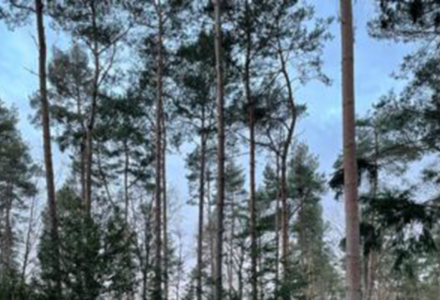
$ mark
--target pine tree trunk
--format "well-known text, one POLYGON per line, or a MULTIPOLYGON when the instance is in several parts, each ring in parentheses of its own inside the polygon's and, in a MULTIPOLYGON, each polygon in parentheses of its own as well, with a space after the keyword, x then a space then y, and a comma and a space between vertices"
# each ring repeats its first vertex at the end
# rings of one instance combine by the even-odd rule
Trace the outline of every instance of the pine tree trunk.
MULTIPOLYGON (((281 196, 282 216, 281 220, 282 230, 282 256, 281 260, 283 267, 283 283, 286 284, 290 273, 289 256, 289 230, 288 226, 289 220, 289 208, 287 202, 288 195, 287 186, 287 162, 290 146, 292 142, 296 124, 297 116, 297 111, 292 84, 287 68, 288 68, 280 38, 277 39, 278 49, 278 53, 281 67, 281 71, 287 88, 287 106, 291 115, 290 123, 287 130, 287 134, 283 144, 280 157, 281 169, 281 196)), ((288 288, 283 293, 283 299, 290 299, 290 292, 288 288)))
POLYGON ((247 30, 246 36, 247 42, 245 70, 245 95, 247 100, 248 108, 250 148, 249 174, 250 180, 250 197, 249 201, 250 219, 251 252, 251 273, 250 277, 251 285, 251 300, 258 300, 258 287, 257 264, 258 253, 257 246, 256 212, 256 198, 255 169, 255 155, 256 150, 255 139, 255 104, 251 92, 250 76, 251 60, 252 40, 249 21, 250 13, 249 0, 246 0, 246 8, 247 30))
POLYGON ((211 277, 212 281, 211 279, 212 284, 211 289, 212 295, 214 294, 215 286, 214 279, 213 281, 215 274, 215 236, 214 211, 210 208, 214 205, 213 204, 211 200, 211 188, 210 171, 208 167, 207 172, 207 200, 209 209, 208 224, 209 231, 210 235, 209 237, 210 239, 209 243, 210 249, 210 257, 211 277))
POLYGON ((215 43, 217 86, 217 95, 216 99, 217 109, 217 145, 217 149, 218 153, 217 157, 218 161, 217 172, 217 201, 216 206, 217 210, 216 229, 217 233, 216 238, 216 249, 215 286, 214 300, 223 300, 222 279, 223 279, 222 272, 223 250, 224 213, 225 173, 225 141, 224 108, 224 93, 223 70, 222 37, 222 29, 221 12, 223 1, 221 0, 213 0, 215 8, 215 43))
POLYGON ((13 254, 12 256, 13 243, 12 222, 11 218, 12 202, 12 185, 8 184, 6 197, 5 198, 5 203, 4 210, 5 214, 4 219, 5 223, 4 227, 4 231, 2 235, 2 239, 0 241, 0 271, 8 276, 12 275, 12 270, 13 272, 12 266, 13 254))
POLYGON ((21 275, 21 279, 24 283, 25 282, 26 274, 29 261, 29 257, 32 249, 31 250, 32 241, 31 241, 34 228, 35 207, 36 197, 33 197, 31 202, 29 219, 28 220, 28 226, 26 236, 25 247, 23 257, 23 261, 21 275))
POLYGON ((80 174, 81 192, 82 202, 83 200, 85 204, 86 194, 86 141, 85 134, 86 130, 84 130, 84 136, 81 141, 80 148, 80 174))
MULTIPOLYGON (((374 298, 377 267, 378 261, 378 256, 379 254, 377 249, 371 249, 368 255, 368 269, 367 273, 368 275, 365 293, 365 299, 370 300, 374 298)), ((379 186, 379 135, 378 131, 376 127, 374 127, 374 161, 375 173, 371 185, 371 197, 376 198, 379 186)), ((373 224, 375 223, 374 216, 370 220, 373 224)))
POLYGON ((357 176, 356 155, 355 132, 355 111, 354 88, 354 43, 353 32, 352 9, 352 4, 351 0, 341 0, 341 24, 342 46, 342 66, 343 114, 344 163, 344 188, 345 202, 346 224, 346 264, 347 300, 361 300, 361 284, 360 241, 358 195, 357 194, 357 176))
MULTIPOLYGON (((281 192, 280 188, 278 188, 276 201, 275 216, 275 273, 274 296, 274 300, 277 300, 279 294, 280 272, 280 236, 279 232, 280 226, 280 202, 281 192)), ((276 155, 276 172, 277 186, 280 187, 280 182, 281 180, 280 175, 280 164, 279 160, 280 160, 278 155, 276 155)))
POLYGON ((231 198, 231 227, 229 241, 229 250, 227 262, 228 273, 229 287, 229 296, 230 300, 235 299, 234 278, 234 269, 233 271, 234 259, 233 257, 234 253, 234 244, 236 215, 235 214, 235 198, 234 193, 231 198))
POLYGON ((152 201, 148 210, 148 214, 145 218, 145 226, 144 230, 145 244, 145 262, 144 267, 142 271, 143 272, 143 276, 142 297, 143 300, 147 300, 148 298, 149 276, 150 266, 150 262, 151 244, 150 246, 151 238, 152 219, 153 209, 153 201, 152 201))
MULTIPOLYGON (((46 185, 48 201, 48 212, 50 225, 50 229, 49 229, 54 257, 53 258, 53 265, 55 273, 59 273, 60 269, 59 260, 59 245, 58 222, 56 203, 56 198, 51 144, 50 119, 49 105, 47 89, 46 56, 47 56, 46 41, 44 25, 44 6, 42 0, 36 0, 35 5, 37 22, 37 26, 39 50, 39 83, 42 119, 43 135, 44 157, 46 180, 46 185)), ((56 280, 55 285, 56 296, 61 300, 61 285, 60 276, 55 276, 56 280)))
POLYGON ((162 193, 163 203, 163 254, 164 268, 163 272, 164 276, 163 281, 164 279, 164 300, 168 299, 169 291, 168 265, 169 264, 168 257, 168 204, 167 193, 166 170, 166 153, 167 143, 166 141, 167 137, 164 112, 162 112, 162 129, 163 136, 162 151, 162 187, 163 195, 162 193))
POLYGON ((155 237, 156 241, 155 246, 155 269, 153 293, 153 300, 159 300, 163 299, 162 290, 162 241, 162 208, 161 210, 162 202, 162 190, 161 186, 162 180, 161 174, 162 164, 162 128, 161 124, 163 111, 163 28, 161 6, 160 0, 158 0, 156 5, 159 22, 158 39, 157 73, 156 117, 156 155, 155 202, 155 237))
MULTIPOLYGON (((281 261, 283 268, 283 285, 286 284, 285 280, 287 279, 289 272, 289 234, 288 221, 289 217, 288 213, 287 194, 287 158, 283 156, 281 159, 281 211, 282 209, 281 218, 281 222, 282 232, 281 236, 282 244, 282 250, 281 261)), ((287 299, 284 296, 283 299, 287 299)))
POLYGON ((200 171, 199 194, 199 209, 198 232, 197 260, 197 300, 202 300, 203 290, 202 281, 203 259, 203 242, 204 220, 205 182, 205 176, 206 154, 205 119, 205 106, 202 109, 202 116, 201 133, 200 137, 201 141, 200 158, 200 171))
POLYGON ((100 58, 100 53, 98 43, 98 30, 96 9, 94 0, 90 2, 92 24, 93 44, 92 53, 94 66, 94 70, 92 86, 91 108, 86 131, 85 149, 86 159, 86 195, 85 202, 86 214, 89 218, 91 216, 92 196, 92 174, 93 152, 93 133, 97 108, 99 81, 101 71, 100 58))
POLYGON ((124 167, 124 200, 125 204, 124 211, 124 217, 126 225, 128 225, 129 205, 129 190, 128 183, 129 163, 129 152, 128 145, 127 141, 124 141, 124 152, 125 156, 124 167))

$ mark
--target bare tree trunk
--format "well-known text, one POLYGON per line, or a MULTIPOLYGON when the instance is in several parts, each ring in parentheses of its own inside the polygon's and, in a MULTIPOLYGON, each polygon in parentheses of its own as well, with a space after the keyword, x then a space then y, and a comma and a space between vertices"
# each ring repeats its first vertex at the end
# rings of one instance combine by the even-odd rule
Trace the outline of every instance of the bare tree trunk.
POLYGON ((84 137, 81 142, 80 147, 80 175, 81 193, 82 201, 85 201, 86 197, 86 140, 85 135, 86 129, 84 132, 84 137))
MULTIPOLYGON (((296 124, 297 116, 297 110, 295 102, 293 89, 289 74, 287 70, 287 64, 280 38, 277 39, 278 47, 278 53, 281 66, 281 72, 285 81, 287 92, 287 105, 292 118, 288 127, 286 137, 283 143, 280 159, 281 166, 281 194, 282 216, 281 220, 282 230, 282 257, 281 261, 283 266, 283 281, 286 281, 290 271, 289 260, 289 230, 288 226, 289 220, 289 208, 287 202, 288 195, 287 186, 287 162, 290 146, 292 142, 296 124)), ((286 290, 283 297, 285 299, 289 299, 289 290, 286 290)))
POLYGON ((234 272, 233 268, 234 262, 234 247, 235 225, 235 197, 236 196, 232 195, 231 200, 231 224, 229 240, 229 249, 228 258, 226 259, 227 263, 228 282, 229 290, 229 298, 231 299, 235 299, 234 294, 235 296, 234 285, 234 272))
POLYGON ((143 277, 142 279, 143 283, 142 290, 142 298, 143 300, 147 300, 148 298, 148 284, 149 286, 148 274, 150 270, 150 259, 151 247, 150 243, 151 239, 152 218, 153 210, 153 201, 152 201, 148 210, 148 215, 145 216, 145 234, 144 232, 145 240, 145 261, 142 272, 143 273, 143 277))
POLYGON ((22 282, 24 282, 26 277, 26 273, 28 265, 30 252, 31 252, 32 248, 31 243, 32 245, 31 238, 32 240, 34 221, 35 207, 36 197, 33 197, 31 203, 30 208, 30 212, 27 231, 26 236, 25 247, 24 251, 22 268, 21 277, 22 282))
POLYGON ((282 223, 282 260, 281 258, 285 278, 288 274, 288 266, 289 246, 288 221, 289 213, 288 215, 287 194, 287 158, 282 156, 281 165, 281 195, 282 217, 281 216, 282 223))
MULTIPOLYGON (((275 252, 276 250, 275 257, 275 278, 274 295, 274 299, 277 300, 279 295, 280 267, 280 251, 279 247, 280 243, 280 236, 279 232, 280 226, 280 201, 281 191, 278 187, 276 203, 275 220, 275 239, 276 247, 275 252)), ((277 183, 281 182, 280 181, 280 164, 279 157, 280 156, 276 155, 276 175, 277 183)), ((280 186, 280 184, 277 185, 280 186)))
POLYGON ((166 162, 167 136, 165 122, 165 117, 162 111, 162 133, 163 138, 162 149, 162 187, 163 195, 162 193, 163 203, 163 254, 164 268, 163 272, 164 276, 163 281, 164 279, 164 300, 168 299, 169 291, 168 265, 169 264, 168 257, 168 208, 167 193, 166 170, 166 162))
POLYGON ((12 271, 12 253, 13 243, 12 222, 11 218, 12 202, 12 185, 8 184, 6 197, 4 210, 5 214, 4 218, 5 224, 4 232, 0 241, 0 271, 4 272, 4 274, 11 275, 12 271))
POLYGON ((362 295, 361 290, 360 238, 359 225, 359 213, 357 189, 357 176, 356 155, 355 132, 355 110, 354 87, 354 43, 353 32, 352 9, 352 4, 351 0, 341 0, 341 26, 342 44, 343 108, 343 126, 344 148, 344 186, 345 202, 346 224, 346 264, 347 300, 361 300, 362 295))
POLYGON ((253 300, 258 300, 258 286, 257 265, 258 251, 257 247, 256 212, 256 203, 255 164, 256 147, 255 140, 255 106, 254 99, 251 93, 250 72, 252 41, 251 33, 249 30, 250 26, 249 22, 250 14, 249 0, 246 0, 246 19, 248 23, 246 37, 247 41, 245 69, 245 94, 248 105, 249 128, 250 142, 250 159, 249 164, 250 174, 250 197, 249 201, 250 219, 251 252, 251 298, 253 300))
POLYGON ((221 0, 214 0, 215 12, 215 23, 214 21, 215 34, 216 73, 217 77, 216 81, 217 85, 217 95, 216 99, 217 109, 217 149, 218 153, 217 180, 217 201, 216 205, 217 215, 216 229, 217 233, 216 240, 216 252, 215 287, 214 300, 223 300, 222 278, 223 280, 222 271, 223 252, 224 210, 225 176, 225 135, 224 112, 224 93, 223 70, 222 36, 222 27, 221 12, 223 1, 221 0))
MULTIPOLYGON (((365 294, 365 299, 369 300, 373 299, 375 292, 375 286, 378 258, 379 252, 375 249, 371 249, 368 255, 368 262, 367 269, 368 267, 367 276, 368 274, 365 294)), ((374 126, 374 161, 375 173, 372 182, 371 193, 371 197, 376 197, 378 192, 379 184, 379 135, 378 130, 374 126)), ((374 224, 375 220, 373 215, 370 221, 374 224)))
POLYGON ((125 207, 124 216, 126 225, 128 225, 129 199, 129 190, 128 183, 129 163, 129 152, 128 145, 127 141, 124 141, 124 149, 125 155, 124 168, 124 195, 125 207))
POLYGON ((156 8, 159 21, 158 40, 157 72, 157 78, 156 113, 156 176, 155 184, 156 182, 155 191, 155 237, 156 241, 155 258, 155 273, 153 295, 153 300, 159 300, 163 299, 162 290, 162 231, 161 233, 162 225, 162 208, 161 210, 162 202, 162 190, 161 186, 162 180, 161 174, 162 164, 162 126, 163 102, 163 24, 160 0, 157 0, 156 8))
POLYGON ((99 91, 99 80, 101 71, 100 54, 98 43, 98 26, 96 22, 97 18, 95 5, 95 1, 91 1, 90 3, 92 23, 93 43, 92 51, 94 67, 94 72, 92 86, 92 90, 91 109, 87 125, 85 146, 86 164, 86 196, 85 201, 86 215, 90 217, 91 216, 92 196, 92 174, 93 152, 93 135, 99 91))
MULTIPOLYGON (((53 254, 53 263, 54 271, 58 274, 60 270, 59 259, 59 245, 58 222, 56 203, 56 198, 51 144, 50 119, 49 105, 47 89, 46 56, 47 56, 46 41, 44 25, 44 6, 42 0, 36 0, 35 3, 36 12, 39 50, 39 83, 42 118, 43 135, 44 157, 46 176, 46 185, 48 201, 48 211, 50 223, 50 228, 49 230, 52 244, 53 254)), ((56 295, 60 300, 62 297, 60 276, 55 276, 56 279, 55 286, 56 295)))
POLYGON ((210 255, 211 261, 210 259, 211 268, 212 294, 214 294, 215 285, 213 281, 215 274, 215 232, 214 217, 214 213, 211 208, 212 207, 211 194, 210 173, 209 167, 207 170, 207 199, 209 210, 208 226, 210 235, 210 244, 209 242, 210 248, 210 255))
POLYGON ((204 219, 204 209, 205 187, 205 176, 206 154, 206 148, 205 125, 205 109, 203 106, 202 111, 201 138, 200 161, 200 171, 199 194, 199 210, 198 231, 197 266, 197 300, 202 300, 203 291, 202 282, 203 256, 203 241, 204 219))

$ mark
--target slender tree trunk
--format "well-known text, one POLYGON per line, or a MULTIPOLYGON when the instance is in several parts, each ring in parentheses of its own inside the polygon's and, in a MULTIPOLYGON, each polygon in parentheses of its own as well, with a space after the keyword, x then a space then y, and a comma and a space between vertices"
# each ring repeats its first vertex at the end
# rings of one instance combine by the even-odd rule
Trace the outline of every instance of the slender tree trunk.
POLYGON ((166 170, 166 162, 167 136, 165 122, 165 117, 162 111, 162 129, 163 136, 162 151, 162 187, 163 195, 162 193, 163 201, 163 254, 164 268, 163 272, 164 276, 163 281, 164 279, 164 300, 168 299, 169 291, 168 265, 169 264, 168 255, 168 204, 167 193, 166 170))
POLYGON ((282 211, 281 215, 282 237, 282 254, 281 260, 283 268, 283 286, 288 283, 284 281, 287 279, 289 272, 289 229, 288 227, 289 217, 287 199, 287 157, 283 156, 281 159, 281 201, 282 211))
POLYGON ((210 258, 212 286, 211 288, 212 292, 212 294, 214 294, 215 286, 214 280, 213 280, 215 276, 215 231, 214 216, 214 212, 211 208, 213 204, 211 200, 211 188, 210 171, 208 167, 207 172, 207 199, 209 211, 208 225, 210 236, 210 240, 209 244, 210 248, 210 258))
POLYGON ((352 4, 351 0, 341 0, 341 24, 342 46, 342 66, 343 114, 344 161, 344 188, 345 202, 346 224, 346 264, 347 300, 361 300, 361 285, 360 242, 358 197, 357 192, 357 176, 356 155, 355 132, 354 66, 354 43, 353 32, 352 9, 352 4))
POLYGON ((24 251, 22 268, 21 277, 22 282, 25 282, 26 276, 27 266, 28 268, 29 257, 31 250, 32 245, 31 247, 32 242, 31 241, 33 233, 34 220, 35 208, 36 197, 33 197, 31 202, 29 220, 26 236, 25 247, 24 251))
POLYGON ((153 209, 153 201, 152 201, 148 210, 148 215, 145 216, 145 262, 143 270, 143 277, 142 298, 143 300, 147 300, 148 298, 148 290, 149 282, 148 277, 150 269, 150 262, 151 244, 150 246, 151 238, 152 219, 153 209))
POLYGON ((202 282, 203 258, 203 246, 204 212, 205 184, 205 176, 206 154, 205 119, 205 109, 203 106, 202 111, 202 116, 201 133, 200 138, 201 138, 200 161, 200 171, 199 194, 199 209, 198 232, 198 237, 197 260, 197 300, 202 300, 203 291, 202 282))
MULTIPOLYGON (((281 191, 278 187, 276 202, 275 215, 275 241, 276 245, 275 252, 275 276, 274 295, 274 299, 277 300, 279 293, 280 271, 280 251, 279 247, 280 243, 280 236, 279 232, 280 226, 280 205, 281 191)), ((279 155, 276 154, 276 172, 277 186, 280 186, 280 162, 279 155)))
POLYGON ((124 141, 124 152, 125 156, 124 167, 124 198, 125 204, 124 213, 125 223, 128 224, 129 200, 129 190, 128 183, 129 163, 130 163, 129 158, 129 152, 128 145, 127 141, 124 141))
POLYGON ((156 114, 156 165, 155 208, 155 237, 156 241, 155 258, 155 272, 153 296, 153 300, 159 300, 163 299, 162 290, 162 241, 162 208, 161 210, 162 202, 161 192, 162 190, 161 186, 162 180, 161 174, 162 160, 162 143, 163 139, 162 134, 162 128, 163 100, 163 24, 162 19, 161 4, 160 0, 157 0, 157 4, 156 4, 159 21, 158 40, 157 71, 156 114))
MULTIPOLYGON (((368 255, 368 263, 367 267, 368 269, 367 274, 368 274, 366 287, 365 294, 365 299, 369 300, 373 299, 375 292, 375 285, 377 268, 378 258, 378 254, 379 254, 377 249, 371 249, 368 255)), ((379 135, 378 130, 374 126, 374 161, 375 173, 372 181, 371 192, 371 197, 376 197, 378 192, 379 184, 379 135)), ((375 219, 373 215, 370 222, 375 223, 375 219)))
MULTIPOLYGON (((292 84, 287 68, 287 64, 280 38, 277 38, 278 48, 278 52, 281 68, 281 72, 285 81, 287 92, 287 106, 291 115, 291 120, 287 130, 287 134, 285 140, 284 140, 280 157, 281 169, 281 194, 282 216, 281 220, 282 230, 282 251, 283 279, 285 285, 290 272, 289 259, 289 230, 288 226, 289 218, 289 214, 287 200, 288 196, 287 192, 287 162, 290 146, 292 142, 296 124, 297 116, 297 111, 292 84)), ((289 289, 286 289, 283 295, 283 299, 289 299, 289 289)))
POLYGON ((256 210, 257 210, 256 205, 255 162, 256 149, 255 140, 255 106, 254 99, 251 93, 251 76, 250 71, 252 43, 252 39, 250 29, 250 13, 249 0, 246 0, 246 9, 247 31, 246 36, 247 42, 245 68, 245 94, 248 104, 248 108, 250 148, 249 174, 250 180, 250 197, 249 201, 250 219, 251 252, 251 300, 258 300, 258 286, 257 265, 258 251, 257 247, 256 210))
POLYGON ((86 145, 85 130, 84 135, 84 137, 81 142, 80 147, 80 175, 81 193, 82 201, 86 202, 85 201, 86 197, 86 145))
POLYGON ((85 146, 86 162, 86 196, 85 200, 86 214, 89 218, 91 216, 92 196, 92 174, 93 152, 93 133, 96 115, 98 97, 99 93, 99 80, 101 71, 100 54, 98 43, 98 26, 96 22, 97 18, 95 4, 95 0, 90 2, 92 25, 93 40, 92 56, 93 54, 94 72, 92 86, 91 108, 86 133, 86 142, 85 146))
POLYGON ((216 205, 217 211, 216 229, 217 233, 216 240, 216 260, 215 289, 214 300, 223 300, 222 278, 223 280, 222 271, 223 252, 224 210, 225 176, 225 135, 224 112, 224 93, 223 70, 222 36, 222 27, 221 12, 223 1, 221 0, 214 0, 215 12, 215 21, 214 25, 215 29, 215 52, 216 56, 217 92, 216 102, 217 106, 217 145, 218 156, 217 177, 217 201, 216 205))
POLYGON ((37 21, 38 40, 39 48, 39 83, 42 118, 43 136, 44 158, 46 177, 46 185, 48 201, 48 211, 50 226, 49 232, 51 238, 53 253, 53 262, 54 272, 57 273, 55 285, 55 291, 56 295, 60 300, 62 294, 60 276, 58 276, 60 270, 59 259, 59 245, 58 222, 56 203, 55 187, 51 143, 50 120, 49 104, 47 90, 46 55, 47 57, 46 41, 44 23, 44 6, 42 0, 35 0, 35 4, 37 21))
POLYGON ((234 260, 233 254, 234 256, 234 248, 235 226, 235 199, 234 192, 231 197, 231 224, 229 240, 229 251, 227 261, 227 267, 229 291, 229 297, 231 300, 236 298, 233 296, 235 295, 234 286, 234 274, 233 270, 234 260))
POLYGON ((5 212, 5 225, 4 232, 2 238, 0 242, 1 248, 0 255, 0 271, 1 271, 8 275, 12 275, 12 258, 13 260, 12 253, 13 243, 12 222, 11 218, 12 202, 12 187, 9 183, 9 187, 7 189, 8 192, 5 198, 6 198, 4 210, 5 212))

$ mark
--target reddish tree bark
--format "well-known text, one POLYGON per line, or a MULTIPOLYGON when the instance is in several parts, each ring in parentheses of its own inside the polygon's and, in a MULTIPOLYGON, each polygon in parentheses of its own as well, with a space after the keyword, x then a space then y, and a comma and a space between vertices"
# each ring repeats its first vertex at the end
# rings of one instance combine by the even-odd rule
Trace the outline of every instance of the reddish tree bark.
MULTIPOLYGON (((44 23, 44 5, 42 0, 36 0, 35 5, 37 24, 39 51, 39 83, 41 107, 42 118, 43 136, 44 158, 46 178, 46 185, 48 200, 48 211, 50 228, 49 233, 51 238, 53 253, 54 254, 53 261, 54 272, 58 273, 60 269, 59 262, 59 245, 58 222, 56 203, 56 196, 54 178, 51 143, 50 118, 49 106, 47 88, 47 74, 46 70, 47 64, 47 53, 45 32, 44 23)), ((55 289, 57 296, 61 297, 61 282, 59 276, 56 276, 55 289)))
POLYGON ((353 33, 352 4, 351 0, 341 0, 341 24, 342 46, 342 80, 343 102, 343 139, 344 151, 343 155, 344 159, 344 188, 345 202, 346 224, 346 279, 347 287, 346 296, 347 300, 361 300, 360 243, 359 216, 357 181, 356 150, 355 137, 355 106, 354 83, 354 44, 353 33))

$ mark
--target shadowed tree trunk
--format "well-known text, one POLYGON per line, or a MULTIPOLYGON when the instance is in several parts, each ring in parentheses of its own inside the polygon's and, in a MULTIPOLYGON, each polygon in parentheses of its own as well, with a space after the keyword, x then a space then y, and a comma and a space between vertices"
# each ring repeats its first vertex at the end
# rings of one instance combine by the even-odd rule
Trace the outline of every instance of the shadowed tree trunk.
MULTIPOLYGON (((280 39, 277 39, 278 47, 278 52, 281 68, 281 72, 287 88, 287 106, 291 115, 291 119, 288 125, 286 136, 282 144, 280 156, 281 188, 280 192, 281 200, 281 220, 282 236, 281 234, 282 248, 281 261, 283 268, 283 284, 286 284, 288 279, 290 270, 289 261, 289 230, 288 226, 289 220, 289 209, 287 201, 288 200, 287 179, 287 161, 291 144, 295 130, 297 118, 297 111, 292 84, 287 68, 288 68, 286 59, 280 39)), ((289 288, 283 294, 283 299, 289 299, 289 288)))
MULTIPOLYGON (((45 32, 44 23, 44 6, 42 0, 36 0, 35 5, 37 25, 39 52, 39 83, 41 107, 43 135, 44 159, 47 195, 48 199, 48 211, 50 226, 49 233, 51 238, 53 254, 52 258, 53 262, 54 272, 59 273, 59 244, 58 223, 56 203, 56 198, 53 167, 51 143, 50 120, 49 107, 47 88, 47 75, 46 71, 47 59, 47 53, 45 32)), ((61 285, 60 276, 55 276, 56 280, 55 285, 56 296, 61 300, 61 285)))
POLYGON ((216 83, 217 87, 216 92, 217 118, 217 149, 218 153, 217 157, 218 161, 217 172, 217 193, 216 210, 217 214, 216 225, 216 246, 215 283, 214 300, 223 300, 222 279, 223 242, 224 220, 225 172, 225 143, 224 108, 224 92, 223 71, 222 36, 222 27, 221 12, 223 1, 221 0, 214 0, 215 18, 214 26, 215 30, 215 45, 216 67, 216 83))
POLYGON ((168 265, 169 264, 168 257, 168 208, 167 193, 166 170, 166 157, 167 141, 167 137, 165 119, 164 113, 162 111, 162 122, 161 127, 163 139, 162 148, 162 173, 161 171, 162 177, 162 189, 163 195, 162 193, 163 203, 163 254, 164 268, 163 272, 164 276, 163 281, 164 279, 164 300, 168 299, 169 291, 168 265))
POLYGON ((86 215, 91 216, 92 196, 92 174, 93 152, 93 133, 96 116, 97 104, 99 92, 99 84, 101 71, 100 56, 100 50, 98 44, 98 33, 97 16, 95 4, 95 1, 90 1, 91 17, 92 24, 93 44, 91 47, 93 59, 94 72, 92 86, 91 109, 86 130, 85 149, 86 171, 86 188, 85 199, 86 215))
POLYGON ((12 253, 13 243, 12 222, 11 218, 12 212, 12 201, 13 197, 12 192, 12 184, 8 183, 6 191, 5 204, 3 208, 4 214, 5 215, 1 217, 4 219, 4 230, 1 234, 0 245, 0 270, 9 276, 13 270, 13 257, 12 253))
POLYGON ((352 4, 351 0, 341 0, 341 24, 342 46, 342 79, 343 101, 343 111, 344 169, 344 188, 345 202, 346 224, 346 279, 347 285, 346 300, 361 300, 360 243, 359 214, 357 188, 356 144, 355 143, 355 110, 354 87, 354 43, 353 32, 352 9, 352 4))
POLYGON ((200 160, 200 171, 199 194, 199 209, 198 232, 197 260, 197 300, 202 300, 203 291, 202 282, 203 256, 203 241, 204 219, 204 209, 205 187, 205 176, 206 154, 205 116, 205 107, 202 108, 201 132, 200 139, 201 139, 200 160))
POLYGON ((159 26, 157 40, 158 38, 157 69, 156 114, 156 122, 155 126, 156 132, 155 143, 156 151, 155 190, 155 237, 156 241, 155 246, 155 269, 153 293, 153 300, 159 300, 163 299, 162 290, 162 240, 162 234, 161 230, 162 224, 162 208, 161 210, 162 202, 161 192, 162 190, 161 186, 162 180, 161 172, 162 166, 162 143, 163 139, 162 134, 163 95, 163 24, 161 8, 161 1, 157 0, 155 3, 156 10, 159 21, 159 26))
POLYGON ((250 13, 249 0, 246 0, 246 17, 247 25, 246 40, 247 38, 246 47, 245 70, 244 80, 245 84, 245 96, 247 100, 248 108, 249 140, 250 154, 249 166, 250 190, 249 208, 250 212, 250 225, 251 247, 251 272, 250 276, 251 286, 251 300, 257 300, 258 297, 257 256, 258 258, 257 243, 256 216, 256 203, 255 164, 255 154, 256 150, 255 135, 255 106, 254 99, 251 93, 250 72, 251 64, 252 39, 250 29, 250 13))

